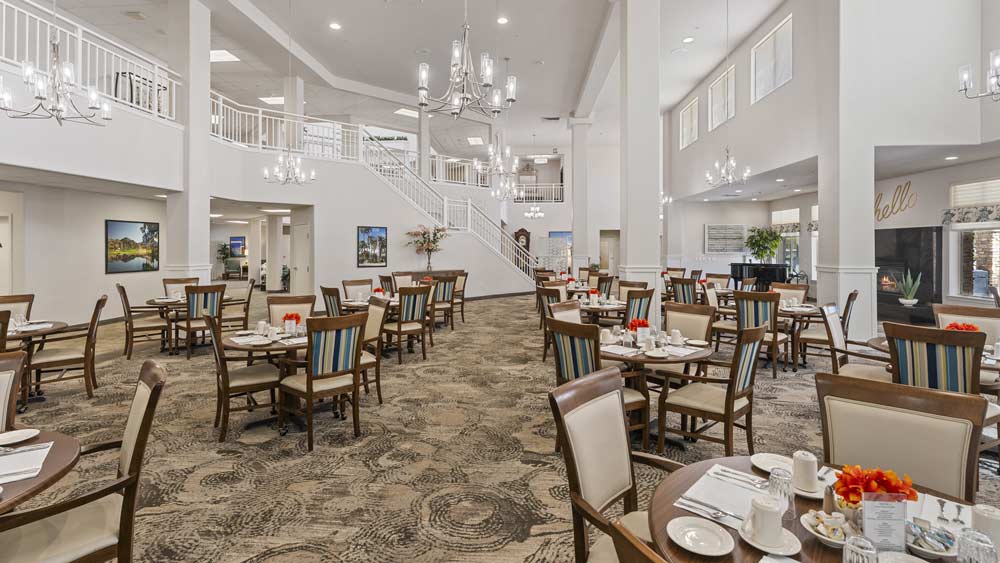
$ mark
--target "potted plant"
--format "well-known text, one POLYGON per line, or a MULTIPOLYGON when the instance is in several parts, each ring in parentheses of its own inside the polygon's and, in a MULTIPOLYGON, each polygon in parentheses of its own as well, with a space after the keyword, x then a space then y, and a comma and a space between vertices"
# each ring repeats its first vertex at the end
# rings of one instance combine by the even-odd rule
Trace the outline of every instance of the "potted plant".
POLYGON ((908 268, 902 281, 898 280, 893 276, 893 280, 903 296, 899 298, 899 302, 906 307, 911 307, 919 303, 915 296, 920 285, 922 277, 922 273, 918 273, 918 275, 914 280, 908 268))
POLYGON ((407 244, 416 248, 417 254, 426 254, 427 258, 427 271, 432 271, 432 254, 441 250, 441 241, 448 236, 447 229, 444 227, 438 226, 431 228, 421 225, 417 229, 406 233, 411 239, 407 244))
POLYGON ((752 227, 746 240, 745 245, 753 257, 762 263, 769 261, 775 257, 779 245, 781 241, 781 236, 778 231, 770 227, 752 227))

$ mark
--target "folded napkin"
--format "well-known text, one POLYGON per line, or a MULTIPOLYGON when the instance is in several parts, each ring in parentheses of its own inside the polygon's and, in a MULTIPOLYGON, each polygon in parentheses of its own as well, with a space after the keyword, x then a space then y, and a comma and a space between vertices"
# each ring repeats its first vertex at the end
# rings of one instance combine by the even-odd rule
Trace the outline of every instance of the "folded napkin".
POLYGON ((642 350, 618 345, 607 345, 601 347, 601 351, 606 353, 624 356, 631 356, 640 354, 642 350))
POLYGON ((37 476, 41 470, 48 453, 53 443, 49 442, 36 449, 39 444, 34 444, 17 449, 27 451, 17 451, 0 455, 0 484, 33 478, 37 476))
MULTIPOLYGON (((716 464, 682 495, 711 505, 723 511, 738 515, 743 519, 749 514, 752 500, 756 496, 768 495, 766 490, 756 490, 742 485, 731 480, 719 479, 713 476, 722 466, 716 464)), ((708 514, 713 511, 706 507, 702 509, 697 503, 679 498, 674 505, 694 513, 711 518, 708 514)), ((742 525, 742 520, 727 515, 714 520, 719 523, 737 529, 742 525)))
POLYGON ((698 348, 693 348, 682 346, 677 346, 669 345, 663 348, 663 349, 667 351, 670 355, 674 355, 683 357, 703 350, 698 348))
POLYGON ((280 343, 287 346, 291 346, 305 344, 308 342, 308 338, 303 336, 304 337, 299 337, 287 338, 279 341, 280 343))
POLYGON ((168 297, 158 297, 153 299, 155 300, 153 301, 160 302, 169 303, 174 302, 178 302, 182 300, 180 298, 168 297))

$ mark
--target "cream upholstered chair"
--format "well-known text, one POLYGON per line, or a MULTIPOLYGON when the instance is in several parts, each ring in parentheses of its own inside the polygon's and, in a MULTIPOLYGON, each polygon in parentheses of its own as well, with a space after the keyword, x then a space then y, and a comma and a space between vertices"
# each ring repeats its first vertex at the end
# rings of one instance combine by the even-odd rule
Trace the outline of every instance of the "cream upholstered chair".
POLYGON ((582 324, 583 322, 581 311, 581 303, 577 300, 571 300, 563 302, 549 304, 550 318, 558 321, 582 324))
POLYGON ((32 307, 34 298, 34 294, 21 294, 17 295, 12 295, 0 296, 0 311, 9 311, 11 316, 24 315, 25 318, 30 320, 32 307))
MULTIPOLYGON (((827 350, 830 345, 826 325, 809 320, 799 329, 798 339, 801 349, 797 352, 801 353, 803 365, 806 361, 808 350, 812 347, 827 350)), ((841 330, 845 339, 849 336, 849 321, 852 315, 853 309, 859 294, 858 290, 853 290, 848 296, 842 314, 837 315, 841 326, 841 330)))
POLYGON ((891 358, 848 349, 848 345, 867 346, 866 344, 846 339, 836 305, 831 303, 821 307, 821 311, 824 321, 824 328, 827 332, 827 341, 832 343, 829 348, 833 373, 837 375, 867 379, 889 383, 892 379, 890 367, 891 358), (851 357, 864 359, 879 363, 874 364, 849 363, 851 357))
POLYGON ((269 295, 267 300, 269 323, 274 326, 280 326, 283 322, 284 316, 288 314, 298 314, 303 323, 310 317, 314 316, 314 309, 316 300, 315 295, 296 296, 280 295, 269 295))
POLYGON ((770 284, 770 289, 778 293, 780 297, 779 300, 788 300, 795 299, 799 303, 805 302, 809 288, 808 284, 799 284, 774 282, 770 284))
POLYGON ((36 372, 35 385, 72 379, 83 379, 88 398, 93 398, 93 390, 98 387, 95 364, 97 332, 101 314, 109 297, 102 295, 96 303, 86 331, 75 331, 48 337, 43 341, 44 347, 30 354, 30 363, 24 374, 21 387, 22 401, 26 404, 29 384, 27 380, 30 372, 36 372), (53 343, 84 339, 82 348, 73 349, 61 347, 52 347, 53 343), (80 370, 81 375, 66 376, 64 372, 80 370), (44 379, 44 373, 60 373, 55 377, 44 379))
POLYGON ((587 284, 589 288, 598 288, 598 284, 600 276, 599 270, 589 270, 586 278, 587 284))
POLYGON ((707 283, 713 283, 718 288, 724 289, 728 287, 731 279, 731 274, 713 273, 706 273, 704 278, 707 283))
POLYGON ((563 280, 553 280, 551 281, 547 281, 542 283, 542 287, 547 288, 557 288, 559 291, 559 301, 566 301, 568 298, 567 285, 569 284, 563 280))
POLYGON ((251 279, 247 283, 246 293, 244 298, 237 300, 226 301, 224 295, 222 325, 223 330, 227 329, 246 330, 249 328, 249 320, 252 296, 256 287, 256 281, 251 279), (226 315, 226 308, 233 309, 238 309, 237 314, 226 315))
POLYGON ((367 395, 369 390, 368 370, 374 368, 374 376, 377 395, 379 404, 383 403, 380 380, 380 373, 383 347, 382 334, 388 316, 390 300, 374 297, 369 298, 368 316, 363 335, 362 348, 360 360, 364 386, 367 395), (371 352, 367 349, 371 346, 371 352))
POLYGON ((356 280, 343 280, 344 296, 345 300, 352 301, 366 301, 372 294, 373 284, 371 279, 358 279, 356 280))
POLYGON ((680 469, 682 464, 642 452, 631 451, 623 407, 624 395, 623 380, 617 368, 606 368, 560 386, 549 392, 549 401, 555 420, 560 449, 564 457, 571 501, 575 559, 576 563, 618 562, 610 535, 611 525, 604 512, 621 499, 624 513, 620 521, 632 533, 644 541, 651 542, 647 512, 638 510, 638 497, 632 462, 636 461, 668 471, 680 469), (588 540, 588 523, 604 533, 590 546, 588 540))
MULTIPOLYGON (((709 341, 711 337, 711 332, 717 309, 709 305, 692 305, 670 302, 666 302, 663 307, 664 315, 664 330, 668 335, 673 330, 679 330, 683 336, 692 339, 709 341)), ((647 375, 647 384, 652 389, 659 391, 661 387, 667 383, 673 374, 689 374, 692 366, 688 363, 682 364, 671 363, 660 366, 651 374, 647 375)))
POLYGON ((395 287, 396 292, 399 292, 400 289, 404 287, 412 287, 414 279, 413 275, 408 273, 394 272, 392 275, 394 281, 395 287))
POLYGON ((166 374, 164 369, 150 359, 142 367, 121 440, 98 443, 81 448, 80 457, 107 450, 120 449, 116 479, 82 495, 30 510, 11 512, 0 517, 0 562, 52 561, 69 562, 93 562, 114 559, 121 563, 132 562, 133 531, 142 464, 155 410, 165 382, 166 374))
POLYGON ((215 318, 217 323, 221 325, 225 284, 202 286, 192 285, 185 287, 187 299, 186 315, 175 323, 179 335, 182 331, 185 337, 186 357, 190 359, 196 335, 207 335, 210 329, 203 319, 203 315, 209 315, 215 318))
POLYGON ((617 297, 619 301, 626 302, 630 291, 635 290, 643 290, 647 288, 647 282, 635 281, 619 280, 618 285, 618 295, 617 297))
POLYGON ((959 394, 819 373, 815 376, 822 424, 825 462, 839 466, 847 464, 904 470, 916 483, 942 493, 974 503, 977 471, 977 449, 987 409, 987 400, 979 396, 959 394), (871 440, 873 430, 878 433, 878 440, 871 440))
POLYGON ((192 285, 199 285, 200 280, 196 277, 190 278, 163 278, 162 281, 164 289, 164 295, 167 297, 179 297, 185 295, 185 287, 192 285))
POLYGON ((991 345, 1000 340, 1000 309, 990 308, 949 305, 934 303, 932 307, 937 327, 942 329, 952 323, 970 323, 975 325, 986 334, 985 342, 991 345))
POLYGON ((631 532, 621 518, 611 522, 611 528, 609 535, 612 539, 617 557, 618 563, 670 563, 662 557, 647 543, 631 532))
MULTIPOLYGON (((0 352, 0 433, 13 430, 16 412, 16 401, 19 382, 24 371, 27 354, 21 350, 13 352, 0 352)), ((5 311, 1 315, 9 315, 9 312, 5 311)))

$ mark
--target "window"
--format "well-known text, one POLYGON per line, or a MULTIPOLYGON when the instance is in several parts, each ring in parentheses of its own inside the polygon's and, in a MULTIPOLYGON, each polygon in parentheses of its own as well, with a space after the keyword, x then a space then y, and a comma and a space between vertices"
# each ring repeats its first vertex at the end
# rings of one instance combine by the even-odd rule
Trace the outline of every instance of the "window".
POLYGON ((709 103, 708 130, 712 130, 735 116, 735 67, 731 66, 709 86, 709 103))
POLYGON ((960 230, 961 248, 959 259, 960 265, 960 294, 968 296, 989 297, 988 287, 997 285, 1000 278, 1000 229, 960 230))
POLYGON ((963 207, 983 205, 990 205, 1000 203, 1000 178, 978 182, 965 184, 953 185, 951 189, 951 207, 963 207))
POLYGON ((799 242, 800 238, 798 233, 783 233, 781 243, 779 249, 779 254, 782 258, 782 262, 788 266, 789 276, 793 273, 798 273, 800 268, 800 259, 799 242))
POLYGON ((698 98, 697 97, 681 110, 680 119, 680 150, 682 150, 698 139, 698 98))
POLYGON ((788 209, 772 211, 771 216, 771 221, 772 225, 788 224, 793 223, 799 223, 799 208, 792 208, 788 209))
POLYGON ((751 49, 751 104, 756 103, 781 86, 791 80, 792 76, 793 57, 792 32, 792 15, 790 14, 758 43, 751 49))

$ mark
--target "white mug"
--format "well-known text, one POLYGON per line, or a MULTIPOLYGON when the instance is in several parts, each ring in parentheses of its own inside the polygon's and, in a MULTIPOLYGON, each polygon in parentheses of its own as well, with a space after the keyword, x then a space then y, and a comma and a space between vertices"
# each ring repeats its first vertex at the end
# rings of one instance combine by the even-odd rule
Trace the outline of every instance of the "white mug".
POLYGON ((600 335, 600 339, 602 343, 606 343, 610 341, 611 339, 611 330, 606 328, 601 330, 600 335))
POLYGON ((803 450, 798 450, 793 455, 793 476, 792 480, 794 488, 809 492, 819 491, 821 487, 818 477, 818 461, 815 455, 810 452, 803 450))
POLYGON ((256 328, 256 334, 261 335, 266 335, 268 332, 268 323, 262 320, 257 323, 256 328))
POLYGON ((1000 357, 1000 341, 998 341, 994 344, 992 356, 996 357, 1000 357))
POLYGON ((683 337, 680 331, 676 329, 671 330, 669 340, 671 344, 678 345, 683 345, 684 342, 683 337))
POLYGON ((789 299, 789 305, 793 307, 798 305, 798 300, 796 297, 792 297, 790 298, 789 299))
POLYGON ((783 529, 781 523, 781 519, 783 511, 782 503, 776 498, 771 496, 758 496, 752 499, 750 511, 741 527, 741 531, 757 543, 766 546, 778 546, 782 544, 783 529))
POLYGON ((786 309, 788 306, 788 300, 786 299, 781 299, 779 303, 780 308, 782 309, 786 309))
POLYGON ((270 340, 276 340, 278 337, 278 328, 273 326, 268 329, 268 331, 267 335, 270 340))

